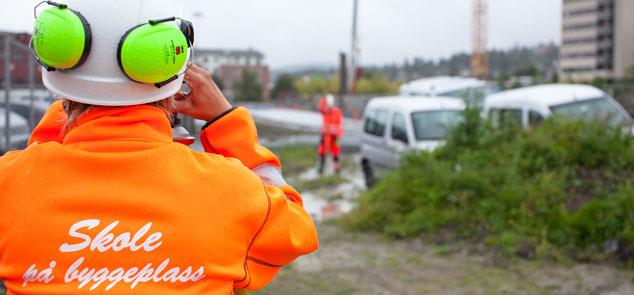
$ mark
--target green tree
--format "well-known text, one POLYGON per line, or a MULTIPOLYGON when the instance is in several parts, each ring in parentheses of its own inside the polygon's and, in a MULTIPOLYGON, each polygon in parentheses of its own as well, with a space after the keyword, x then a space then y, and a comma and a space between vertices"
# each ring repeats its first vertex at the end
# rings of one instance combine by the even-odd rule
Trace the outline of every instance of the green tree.
POLYGON ((497 84, 503 89, 507 89, 509 77, 509 75, 505 73, 504 73, 500 75, 496 78, 496 80, 497 84))
POLYGON ((634 81, 634 66, 630 66, 626 72, 625 77, 627 80, 634 81))
POLYGON ((280 95, 286 93, 296 93, 297 89, 295 83, 295 78, 292 76, 287 74, 283 74, 278 77, 275 83, 274 87, 272 91, 272 97, 275 98, 279 98, 280 95))
POLYGON ((260 82, 259 82, 255 73, 246 69, 242 74, 241 79, 235 84, 234 89, 235 95, 235 99, 239 101, 262 101, 262 97, 263 87, 260 82))
POLYGON ((328 78, 321 76, 304 77, 303 79, 296 79, 295 86, 298 92, 304 97, 308 99, 313 99, 315 96, 330 93, 338 93, 340 88, 338 75, 333 75, 328 78))
POLYGON ((602 77, 595 77, 591 82, 590 84, 595 87, 602 89, 606 89, 608 85, 608 80, 602 77))
POLYGON ((399 84, 395 82, 390 81, 385 75, 374 73, 363 77, 357 81, 357 93, 363 95, 385 95, 396 94, 399 88, 399 84))

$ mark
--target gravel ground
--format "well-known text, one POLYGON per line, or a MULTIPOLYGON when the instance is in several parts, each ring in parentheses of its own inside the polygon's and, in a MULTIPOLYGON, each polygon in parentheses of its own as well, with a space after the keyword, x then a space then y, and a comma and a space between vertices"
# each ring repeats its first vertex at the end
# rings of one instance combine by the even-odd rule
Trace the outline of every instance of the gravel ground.
POLYGON ((453 248, 426 245, 418 241, 389 241, 377 235, 345 232, 335 226, 321 224, 319 228, 321 247, 317 253, 300 259, 294 264, 285 268, 271 285, 257 294, 634 294, 634 272, 601 265, 583 264, 564 265, 520 260, 510 261, 504 266, 497 266, 494 258, 483 255, 472 254, 458 246, 453 248))

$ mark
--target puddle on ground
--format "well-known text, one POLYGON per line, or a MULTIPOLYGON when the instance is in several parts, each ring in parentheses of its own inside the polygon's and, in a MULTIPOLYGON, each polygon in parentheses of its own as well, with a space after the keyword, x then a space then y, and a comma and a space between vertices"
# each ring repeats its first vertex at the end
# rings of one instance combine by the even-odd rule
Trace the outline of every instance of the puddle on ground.
POLYGON ((344 214, 348 213, 353 209, 353 204, 346 200, 340 200, 329 202, 321 198, 310 192, 302 193, 305 209, 313 219, 314 221, 318 222, 325 221, 337 218, 344 214))

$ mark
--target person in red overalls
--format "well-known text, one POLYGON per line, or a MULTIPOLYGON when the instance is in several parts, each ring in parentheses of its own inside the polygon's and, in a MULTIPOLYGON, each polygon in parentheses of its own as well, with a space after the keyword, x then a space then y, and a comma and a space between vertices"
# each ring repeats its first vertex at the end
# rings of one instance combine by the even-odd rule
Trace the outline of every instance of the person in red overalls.
POLYGON ((344 135, 343 126, 343 118, 341 110, 335 105, 335 99, 333 95, 327 95, 326 97, 322 98, 319 104, 319 109, 323 116, 323 123, 321 132, 322 137, 318 152, 320 156, 320 163, 319 170, 320 176, 324 172, 326 157, 329 151, 334 159, 334 168, 336 173, 340 173, 340 169, 341 169, 339 161, 340 160, 341 150, 338 144, 338 140, 344 135))

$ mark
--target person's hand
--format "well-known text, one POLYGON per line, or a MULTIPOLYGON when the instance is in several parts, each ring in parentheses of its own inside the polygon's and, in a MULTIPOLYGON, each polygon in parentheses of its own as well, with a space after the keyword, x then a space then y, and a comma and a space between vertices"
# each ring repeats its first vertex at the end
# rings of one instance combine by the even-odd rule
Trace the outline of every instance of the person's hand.
POLYGON ((227 100, 221 91, 217 86, 213 80, 211 74, 202 68, 196 65, 192 65, 190 69, 185 74, 184 81, 191 87, 191 92, 187 95, 179 92, 174 97, 176 112, 196 119, 203 120, 207 122, 211 121, 232 108, 231 104, 227 100))

